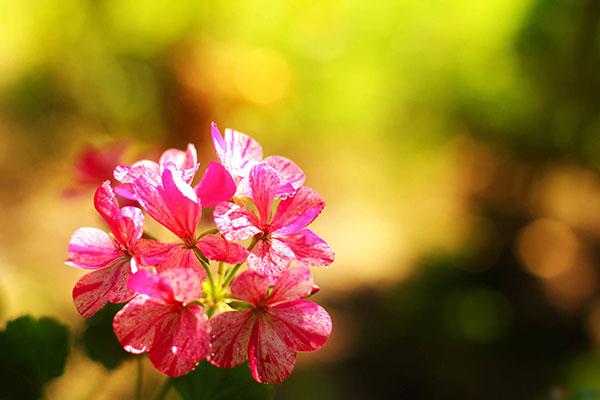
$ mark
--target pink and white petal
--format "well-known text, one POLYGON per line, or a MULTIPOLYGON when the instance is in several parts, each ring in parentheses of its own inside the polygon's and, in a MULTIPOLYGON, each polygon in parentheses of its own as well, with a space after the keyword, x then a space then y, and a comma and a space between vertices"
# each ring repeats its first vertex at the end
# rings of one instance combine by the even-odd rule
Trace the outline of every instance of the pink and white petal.
POLYGON ((216 123, 212 121, 211 126, 211 135, 214 147, 218 157, 222 164, 227 164, 228 159, 226 153, 227 147, 224 140, 222 135, 218 128, 216 123))
POLYGON ((303 298, 309 296, 312 292, 314 288, 314 284, 310 269, 305 265, 301 264, 295 267, 290 268, 282 272, 275 283, 272 291, 267 301, 268 305, 272 305, 281 302, 287 302, 303 298))
POLYGON ((177 311, 181 307, 176 304, 169 304, 144 295, 138 295, 123 307, 115 316, 113 320, 113 330, 121 346, 127 351, 134 354, 140 354, 149 351, 155 344, 169 314, 177 311))
POLYGON ((181 238, 190 238, 194 236, 196 227, 201 215, 201 208, 198 203, 196 195, 192 188, 176 173, 167 168, 163 173, 162 178, 162 185, 158 185, 150 179, 145 176, 141 176, 135 181, 134 189, 141 205, 153 218, 181 238))
POLYGON ((121 208, 122 216, 131 220, 133 224, 133 230, 127 235, 131 238, 129 243, 132 244, 142 237, 143 231, 144 215, 141 209, 137 207, 130 206, 126 206, 121 208))
POLYGON ((209 349, 209 343, 207 329, 207 319, 201 306, 188 306, 166 316, 161 330, 157 332, 157 339, 149 353, 149 357, 153 365, 161 372, 171 377, 176 377, 184 375, 191 371, 198 363, 208 355, 209 349))
POLYGON ((332 323, 331 318, 327 312, 320 306, 313 302, 305 300, 296 300, 294 301, 281 303, 269 308, 268 312, 271 317, 272 327, 284 343, 289 347, 297 351, 313 351, 322 347, 328 339, 332 330, 332 323))
POLYGON ((145 269, 141 269, 129 277, 128 282, 128 287, 134 291, 152 298, 166 302, 174 302, 174 292, 169 280, 157 274, 156 272, 145 269))
POLYGON ((293 251, 283 242, 275 237, 268 239, 259 240, 248 256, 247 261, 249 268, 257 272, 262 275, 273 277, 277 276, 289 267, 291 260, 295 258, 293 251))
POLYGON ((186 151, 184 151, 177 149, 169 149, 163 152, 159 161, 161 172, 165 169, 172 168, 180 172, 183 179, 186 183, 191 183, 198 168, 197 157, 197 152, 195 146, 192 144, 188 144, 186 151))
POLYGON ((134 190, 131 183, 122 183, 120 184, 115 185, 114 190, 115 193, 123 198, 128 200, 137 201, 137 197, 134 192, 134 190))
POLYGON ((211 234, 203 237, 198 242, 197 246, 206 257, 211 260, 223 262, 231 264, 236 264, 244 262, 248 255, 248 250, 239 244, 228 241, 221 235, 215 235, 211 234))
POLYGON ((266 295, 267 290, 270 286, 270 282, 268 278, 250 270, 246 270, 238 275, 233 282, 231 288, 231 292, 235 297, 248 302, 256 306, 266 295))
POLYGON ((261 161, 263 157, 263 152, 261 146, 251 137, 243 133, 227 128, 224 133, 224 140, 226 147, 226 156, 228 160, 228 166, 233 170, 229 170, 233 175, 242 177, 247 176, 250 169, 254 164, 261 161))
POLYGON ((244 362, 247 358, 247 354, 250 336, 256 319, 252 311, 227 311, 212 317, 209 321, 210 353, 207 359, 210 363, 221 368, 232 368, 244 362))
POLYGON ((181 243, 165 243, 155 240, 140 238, 137 243, 134 250, 136 257, 138 258, 141 265, 152 266, 158 265, 166 260, 173 249, 181 247, 181 243))
POLYGON ((116 303, 126 302, 136 294, 128 289, 127 282, 130 275, 130 266, 128 260, 123 260, 108 267, 94 271, 83 276, 75 285, 72 292, 74 302, 77 310, 83 317, 88 318, 92 316, 101 309, 109 302, 116 303))
POLYGON ((258 218, 250 211, 234 203, 226 202, 222 202, 215 207, 213 214, 215 223, 219 231, 227 240, 234 241, 243 240, 262 232, 259 226, 258 218))
POLYGON ((226 169, 220 164, 214 162, 209 164, 199 184, 195 187, 195 191, 201 203, 202 207, 212 207, 224 201, 231 199, 235 193, 236 187, 234 180, 226 169))
POLYGON ((271 224, 273 232, 281 234, 287 234, 296 232, 304 228, 312 222, 320 213, 323 210, 325 203, 317 192, 307 187, 301 187, 296 191, 295 195, 284 200, 278 205, 275 215, 271 224))
POLYGON ((268 156, 264 161, 275 169, 279 174, 284 185, 281 186, 278 191, 278 196, 287 195, 293 195, 293 193, 305 183, 305 174, 293 161, 281 156, 268 156), (290 194, 290 187, 293 190, 290 194))
POLYGON ((140 176, 145 176, 149 179, 151 179, 156 183, 160 182, 160 166, 156 162, 149 160, 141 160, 131 165, 133 166, 120 165, 115 168, 113 175, 116 180, 124 184, 133 184, 140 176))
POLYGON ((274 329, 268 316, 262 316, 257 318, 257 322, 254 326, 249 343, 248 354, 249 366, 253 377, 257 382, 264 383, 275 384, 280 383, 289 377, 295 365, 296 357, 295 351, 289 348, 278 335, 274 329))
POLYGON ((281 240, 285 242, 288 247, 293 251, 297 260, 312 265, 324 266, 332 264, 336 256, 325 240, 324 240, 309 229, 304 229, 300 231, 289 235, 281 236, 281 240))
POLYGON ((261 221, 264 225, 268 223, 269 218, 273 202, 275 198, 277 191, 281 184, 279 176, 275 169, 264 163, 261 163, 254 166, 250 172, 249 181, 253 199, 259 213, 261 221))
POLYGON ((120 225, 119 220, 122 215, 118 202, 111 186, 110 181, 105 181, 96 189, 94 197, 94 205, 96 209, 106 222, 116 238, 120 233, 120 225))
POLYGON ((194 268, 176 267, 159 272, 160 277, 167 281, 173 292, 175 300, 181 303, 186 304, 198 299, 202 296, 202 281, 205 275, 200 275, 194 268))
POLYGON ((69 256, 66 264, 72 266, 89 269, 98 269, 106 266, 123 256, 114 240, 106 233, 96 228, 84 227, 76 230, 70 240, 68 250, 69 256))
POLYGON ((240 198, 245 197, 251 198, 252 196, 252 190, 250 186, 249 176, 245 176, 247 177, 240 178, 238 184, 237 182, 237 187, 235 195, 236 198, 240 198))
POLYGON ((166 259, 157 265, 157 271, 162 272, 174 268, 187 268, 192 270, 203 279, 206 275, 206 274, 196 256, 194 250, 183 246, 182 244, 173 248, 169 253, 166 259))

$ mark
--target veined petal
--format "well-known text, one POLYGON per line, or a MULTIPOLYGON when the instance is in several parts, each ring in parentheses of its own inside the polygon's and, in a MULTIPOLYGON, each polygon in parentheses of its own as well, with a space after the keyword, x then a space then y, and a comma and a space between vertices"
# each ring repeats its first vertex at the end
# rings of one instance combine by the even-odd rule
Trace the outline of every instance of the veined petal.
POLYGON ((201 180, 195 189, 197 195, 200 200, 202 207, 211 207, 228 200, 234 196, 236 189, 236 185, 233 179, 227 170, 220 164, 214 162, 209 164, 201 180))
POLYGON ((113 330, 121 346, 127 351, 134 354, 140 354, 149 351, 153 346, 157 339, 157 337, 162 330, 167 316, 179 309, 178 305, 163 302, 144 295, 138 295, 121 309, 115 316, 113 320, 113 330))
POLYGON ((247 177, 251 167, 262 160, 263 155, 261 146, 252 138, 240 132, 226 128, 224 140, 221 135, 215 123, 211 123, 211 133, 214 146, 221 163, 231 174, 237 183, 242 177, 247 177))
POLYGON ((271 305, 281 302, 287 302, 303 298, 308 296, 313 292, 314 284, 310 270, 307 265, 300 265, 283 271, 274 284, 272 292, 268 298, 267 303, 271 305))
POLYGON ((120 165, 115 168, 113 175, 116 180, 124 184, 133 184, 139 177, 144 176, 148 179, 150 179, 157 184, 160 182, 160 166, 156 162, 149 160, 140 160, 130 166, 124 165, 120 165))
POLYGON ((246 260, 248 253, 247 249, 239 244, 225 240, 224 236, 211 234, 203 237, 198 242, 197 246, 206 257, 211 260, 223 262, 231 264, 236 264, 241 263, 246 260))
POLYGON ((271 317, 271 326, 284 343, 289 347, 297 351, 312 351, 320 348, 327 342, 332 330, 332 322, 328 313, 320 306, 313 302, 305 300, 296 300, 294 301, 281 303, 269 308, 268 312, 271 317))
POLYGON ((165 259, 156 266, 159 272, 165 271, 174 268, 188 268, 194 271, 203 279, 206 275, 206 274, 195 254, 194 250, 181 245, 177 245, 170 251, 165 259))
POLYGON ((167 168, 163 173, 162 178, 162 184, 158 185, 150 179, 142 176, 135 181, 134 188, 140 203, 147 212, 157 221, 181 238, 193 238, 197 224, 201 216, 201 209, 194 191, 180 176, 167 168))
POLYGON ((135 250, 136 255, 142 265, 149 266, 156 266, 165 261, 169 257, 169 253, 176 247, 181 247, 181 243, 165 243, 155 240, 142 238, 138 240, 135 250))
POLYGON ((247 354, 250 336, 256 318, 251 311, 227 311, 212 317, 209 321, 210 353, 208 357, 208 361, 221 368, 232 368, 244 362, 247 358, 247 354))
POLYGON ((253 377, 257 382, 275 384, 280 383, 289 377, 295 365, 296 357, 295 351, 288 347, 279 336, 271 324, 270 318, 266 316, 259 316, 254 326, 249 343, 248 356, 250 369, 253 377))
POLYGON ((220 232, 226 239, 231 241, 244 240, 263 231, 259 227, 258 218, 248 210, 234 203, 226 202, 222 202, 215 207, 213 214, 215 223, 220 232))
POLYGON ((289 267, 291 260, 295 257, 293 252, 284 242, 274 237, 270 237, 272 238, 259 240, 248 256, 247 261, 249 268, 263 275, 272 277, 276 276, 289 267))
POLYGON ((265 162, 276 170, 281 178, 282 184, 279 188, 277 195, 278 197, 285 196, 289 196, 294 194, 296 190, 300 188, 305 183, 305 174, 293 161, 281 156, 269 156, 263 161, 265 162))
POLYGON ((177 267, 158 272, 160 277, 166 280, 172 289, 176 301, 185 304, 198 299, 202 296, 202 282, 204 275, 201 276, 194 268, 177 267))
POLYGON ((152 364, 161 372, 171 377, 176 377, 184 375, 191 371, 198 363, 208 355, 209 345, 207 330, 207 319, 201 306, 188 306, 166 316, 161 328, 157 333, 155 342, 149 354, 152 364))
POLYGON ((126 206, 121 208, 122 218, 130 219, 132 223, 130 227, 127 222, 127 234, 125 237, 129 245, 133 245, 136 241, 142 237, 143 231, 144 215, 141 209, 137 207, 130 206, 126 206))
POLYGON ((174 298, 173 288, 171 286, 169 281, 155 272, 145 269, 141 269, 129 277, 128 282, 128 287, 135 292, 146 295, 152 298, 166 302, 171 302, 175 301, 174 298))
POLYGON ((254 166, 250 171, 249 182, 252 194, 252 197, 259 213, 262 224, 267 224, 268 222, 273 202, 275 198, 277 191, 281 184, 279 176, 275 169, 264 163, 261 163, 254 166))
POLYGON ((83 276, 76 284, 72 293, 74 302, 77 310, 83 317, 88 318, 92 316, 101 309, 109 302, 114 303, 120 303, 125 302, 132 298, 136 293, 128 289, 127 282, 130 275, 130 267, 129 260, 124 259, 105 268, 94 271, 83 276))
POLYGON ((86 227, 77 229, 71 237, 68 250, 69 254, 69 258, 66 262, 67 265, 90 269, 96 269, 104 267, 108 265, 124 255, 119 249, 114 240, 106 233, 96 228, 86 227))
POLYGON ((271 225, 274 232, 281 234, 287 234, 295 232, 302 229, 311 223, 317 217, 324 207, 325 203, 317 192, 307 187, 301 187, 296 191, 295 195, 284 200, 279 204, 271 225))
POLYGON ((188 183, 191 183, 198 168, 197 153, 195 146, 192 144, 188 144, 186 151, 184 151, 177 149, 169 149, 163 152, 159 161, 160 169, 161 174, 166 169, 171 168, 179 172, 184 181, 188 183))
POLYGON ((300 231, 289 235, 282 236, 281 240, 285 242, 288 247, 293 251, 297 260, 312 265, 325 266, 333 263, 335 256, 333 251, 324 240, 309 229, 304 229, 300 231))
POLYGON ((253 271, 248 270, 239 274, 232 283, 231 292, 235 297, 248 302, 256 306, 266 295, 267 290, 270 286, 270 282, 268 278, 253 271))

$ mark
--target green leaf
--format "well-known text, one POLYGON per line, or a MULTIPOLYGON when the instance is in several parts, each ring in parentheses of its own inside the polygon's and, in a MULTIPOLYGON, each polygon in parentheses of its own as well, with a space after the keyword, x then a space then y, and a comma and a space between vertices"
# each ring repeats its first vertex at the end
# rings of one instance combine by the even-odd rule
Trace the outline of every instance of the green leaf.
POLYGON ((29 315, 8 322, 5 330, 0 333, 0 399, 17 399, 21 400, 38 399, 42 397, 44 385, 52 379, 62 375, 69 349, 69 331, 67 327, 49 318, 32 319, 29 315))
POLYGON ((81 339, 87 355, 93 360, 100 363, 109 370, 117 368, 123 361, 134 357, 134 355, 123 350, 114 333, 112 327, 113 316, 124 306, 116 304, 109 304, 92 317, 86 320, 86 326, 81 339))
POLYGON ((247 366, 245 364, 235 368, 225 369, 218 368, 204 361, 197 366, 195 370, 185 376, 178 378, 172 380, 173 385, 180 394, 183 400, 265 400, 273 398, 274 388, 272 385, 261 384, 254 381, 247 366))

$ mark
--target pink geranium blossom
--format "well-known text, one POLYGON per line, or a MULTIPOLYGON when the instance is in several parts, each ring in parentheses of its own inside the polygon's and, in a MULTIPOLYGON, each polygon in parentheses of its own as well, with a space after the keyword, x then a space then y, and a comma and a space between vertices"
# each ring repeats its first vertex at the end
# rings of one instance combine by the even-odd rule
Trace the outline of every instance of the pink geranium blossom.
POLYGON ((313 292, 314 286, 309 269, 305 265, 285 270, 270 289, 270 280, 252 271, 245 271, 238 276, 231 287, 232 294, 250 305, 249 309, 242 311, 228 311, 214 316, 209 322, 211 350, 208 360, 218 367, 230 368, 240 364, 247 359, 253 376, 256 381, 266 383, 280 383, 288 377, 294 368, 297 351, 313 351, 323 346, 330 335, 332 328, 331 318, 325 310, 316 303, 302 299, 313 292))
POLYGON ((158 274, 142 269, 129 278, 129 288, 140 294, 116 314, 113 323, 113 328, 117 338, 126 351, 136 354, 148 352, 150 360, 157 369, 168 376, 175 377, 186 374, 192 370, 198 362, 206 357, 209 349, 207 331, 207 318, 201 305, 193 303, 202 296, 200 277, 190 269, 174 268, 158 274))
POLYGON ((167 149, 161 156, 158 163, 150 160, 141 160, 130 166, 122 165, 118 165, 114 170, 114 178, 121 183, 115 190, 119 195, 132 200, 137 200, 137 197, 132 188, 132 185, 141 175, 153 180, 158 184, 163 171, 168 168, 178 173, 186 183, 191 183, 199 167, 197 160, 197 150, 193 144, 188 144, 186 151, 175 149, 167 149))
POLYGON ((254 202, 258 211, 258 216, 247 209, 235 203, 227 202, 220 203, 214 210, 214 219, 218 229, 228 241, 243 240, 253 236, 258 240, 248 257, 247 261, 250 268, 264 275, 275 276, 287 268, 293 259, 313 265, 330 265, 334 259, 334 253, 325 241, 306 227, 319 215, 325 204, 319 195, 313 190, 307 187, 300 187, 294 195, 281 201, 272 219, 270 218, 271 210, 281 184, 281 179, 276 170, 266 163, 261 163, 252 167, 249 176, 249 184, 254 202))
POLYGON ((196 238, 196 229, 202 214, 202 207, 214 206, 218 202, 231 198, 235 190, 232 179, 220 164, 212 163, 208 167, 202 179, 195 189, 175 170, 166 167, 158 179, 149 171, 139 176, 131 185, 139 202, 149 215, 176 235, 181 239, 181 243, 172 243, 142 242, 144 264, 151 265, 157 265, 160 269, 179 266, 194 267, 200 271, 200 265, 194 249, 198 248, 208 259, 233 263, 243 262, 248 254, 246 249, 238 244, 228 242, 224 239, 210 235, 200 238, 196 238))
POLYGON ((99 229, 88 227, 78 229, 72 236, 69 245, 69 257, 66 264, 77 267, 93 270, 78 281, 73 290, 73 296, 76 307, 79 313, 86 318, 90 317, 102 308, 107 302, 116 303, 125 302, 132 298, 134 294, 127 286, 127 280, 135 266, 135 257, 138 253, 138 242, 142 234, 142 227, 144 218, 141 210, 134 207, 127 207, 119 208, 115 195, 108 180, 96 189, 94 200, 96 209, 106 222, 115 238, 99 229))
POLYGON ((248 179, 252 167, 261 162, 265 162, 278 172, 280 179, 280 184, 276 192, 276 197, 285 197, 291 195, 304 184, 305 176, 302 170, 292 161, 282 156, 269 156, 263 160, 263 149, 253 138, 240 132, 227 128, 222 136, 214 121, 211 125, 211 133, 214 147, 221 163, 233 177, 237 187, 236 196, 251 196, 248 179))

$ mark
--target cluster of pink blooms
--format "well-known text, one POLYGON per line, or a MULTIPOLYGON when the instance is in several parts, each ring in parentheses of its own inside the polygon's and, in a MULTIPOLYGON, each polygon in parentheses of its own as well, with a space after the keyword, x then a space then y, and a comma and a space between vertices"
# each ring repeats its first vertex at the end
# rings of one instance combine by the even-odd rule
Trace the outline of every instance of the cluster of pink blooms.
POLYGON ((305 298, 317 291, 308 266, 326 266, 333 262, 334 254, 326 242, 307 227, 322 211, 325 203, 316 191, 304 185, 304 172, 290 160, 279 156, 263 157, 262 148, 253 138, 228 128, 223 137, 214 122, 210 130, 219 162, 210 163, 196 185, 193 181, 199 168, 195 147, 189 144, 186 151, 171 149, 164 152, 158 163, 144 159, 130 166, 120 165, 115 168, 113 183, 106 181, 97 188, 94 199, 95 208, 107 224, 112 235, 96 228, 79 228, 69 242, 68 265, 91 270, 76 283, 72 297, 79 313, 88 319, 108 303, 127 303, 116 315, 113 322, 114 333, 125 350, 137 354, 148 352, 152 364, 164 374, 174 377, 188 374, 203 358, 221 368, 235 367, 247 360, 254 379, 259 382, 278 383, 287 378, 293 369, 298 351, 312 351, 321 348, 330 336, 332 325, 331 318, 323 308, 305 298), (170 244, 155 239, 142 228, 147 215, 175 234, 178 239, 170 244), (213 208, 211 221, 215 227, 201 233, 197 231, 205 208, 213 208), (136 206, 119 207, 117 195, 135 202, 136 206))

